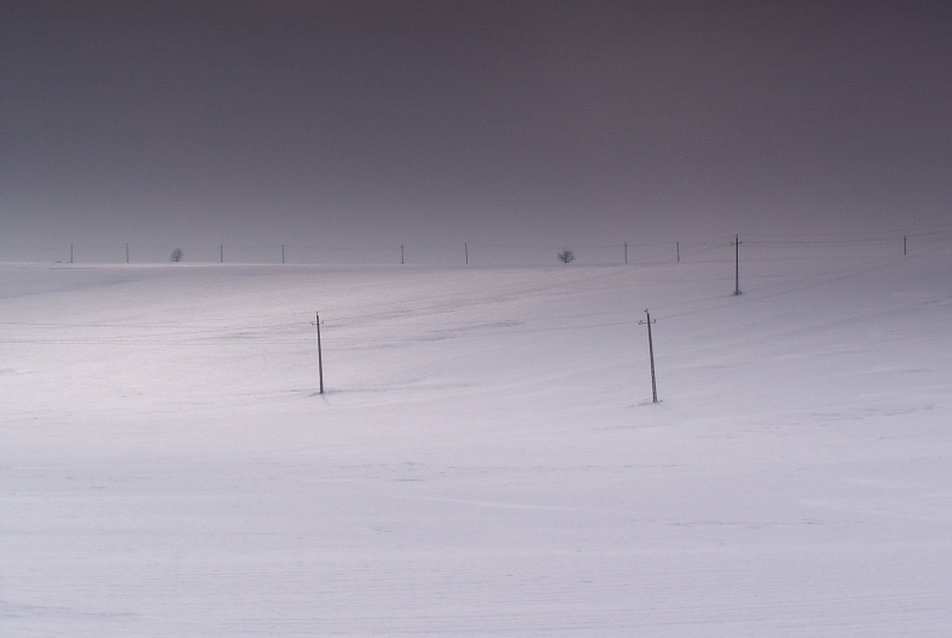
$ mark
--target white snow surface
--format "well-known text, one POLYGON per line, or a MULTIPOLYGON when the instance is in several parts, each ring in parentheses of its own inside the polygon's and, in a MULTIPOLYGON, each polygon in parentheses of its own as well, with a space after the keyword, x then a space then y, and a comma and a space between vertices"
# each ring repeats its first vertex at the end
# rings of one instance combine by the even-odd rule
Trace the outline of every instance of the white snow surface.
POLYGON ((734 296, 733 260, 639 265, 470 268, 400 266, 0 265, 0 635, 7 637, 458 636, 839 637, 952 636, 952 258, 947 247, 919 256, 784 254, 744 246, 740 295, 734 296), (660 403, 652 404, 644 309, 651 309, 660 403), (326 393, 319 396, 315 312, 320 310, 326 393))

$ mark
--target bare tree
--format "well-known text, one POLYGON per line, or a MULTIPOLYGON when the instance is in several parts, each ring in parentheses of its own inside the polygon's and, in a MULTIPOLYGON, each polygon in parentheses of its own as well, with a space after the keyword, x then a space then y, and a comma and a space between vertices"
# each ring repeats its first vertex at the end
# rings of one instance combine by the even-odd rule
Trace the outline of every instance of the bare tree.
POLYGON ((177 248, 172 251, 171 256, 171 262, 181 262, 184 256, 183 251, 179 248, 177 248))
POLYGON ((575 257, 573 251, 568 249, 562 249, 558 254, 558 258, 562 263, 567 264, 575 260, 575 257))

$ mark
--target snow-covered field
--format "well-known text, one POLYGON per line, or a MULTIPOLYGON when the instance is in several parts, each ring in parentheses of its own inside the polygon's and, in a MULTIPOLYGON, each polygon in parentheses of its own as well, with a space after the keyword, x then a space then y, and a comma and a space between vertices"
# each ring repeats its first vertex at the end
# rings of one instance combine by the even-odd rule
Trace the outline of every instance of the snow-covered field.
POLYGON ((499 268, 390 266, 136 266, 0 265, 0 633, 5 637, 459 636, 838 637, 952 636, 952 246, 906 257, 821 249, 796 255, 744 245, 740 296, 734 296, 732 259, 648 265, 499 268), (660 403, 652 405, 644 308, 652 312, 660 403), (315 310, 321 312, 326 394, 318 395, 315 310))

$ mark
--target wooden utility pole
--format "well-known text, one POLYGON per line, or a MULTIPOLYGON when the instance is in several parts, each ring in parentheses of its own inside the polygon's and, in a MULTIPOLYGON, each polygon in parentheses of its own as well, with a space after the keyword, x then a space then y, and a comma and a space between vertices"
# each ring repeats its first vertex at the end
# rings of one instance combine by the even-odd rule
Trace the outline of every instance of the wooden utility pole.
POLYGON ((283 245, 282 243, 281 248, 282 264, 286 264, 285 247, 284 243, 283 245))
POLYGON ((401 265, 405 264, 405 248, 404 244, 401 244, 401 265))
POLYGON ((223 263, 224 261, 224 248, 223 244, 220 244, 220 263, 223 263))
POLYGON ((735 247, 735 288, 734 295, 740 295, 741 291, 739 285, 739 247, 742 243, 739 239, 739 235, 735 235, 735 239, 732 245, 735 247))
POLYGON ((676 263, 680 263, 681 261, 680 247, 680 243, 678 240, 676 243, 676 263))
POLYGON ((907 237, 905 234, 903 237, 903 255, 907 257, 907 237))
POLYGON ((627 265, 629 263, 628 248, 628 244, 626 241, 624 244, 624 263, 627 265))
POLYGON ((468 243, 464 243, 464 247, 465 263, 467 265, 469 265, 469 258, 468 243))
POLYGON ((650 370, 652 394, 652 403, 659 403, 658 397, 656 378, 654 354, 653 347, 652 324, 656 322, 651 319, 649 310, 645 308, 646 319, 639 321, 639 325, 647 325, 647 331, 649 350, 650 370))
POLYGON ((321 331, 320 327, 322 323, 319 316, 319 312, 315 312, 315 322, 312 323, 316 328, 317 345, 319 372, 319 394, 324 394, 324 379, 322 353, 321 331))

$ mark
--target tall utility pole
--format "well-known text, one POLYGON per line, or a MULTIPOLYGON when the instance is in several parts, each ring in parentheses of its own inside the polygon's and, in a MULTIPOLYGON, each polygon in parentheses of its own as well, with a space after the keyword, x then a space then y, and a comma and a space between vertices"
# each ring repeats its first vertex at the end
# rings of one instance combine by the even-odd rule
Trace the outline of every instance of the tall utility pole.
POLYGON ((628 244, 626 241, 624 244, 624 263, 627 265, 629 263, 628 250, 628 244))
POLYGON ((223 263, 224 261, 224 248, 223 244, 220 244, 220 263, 223 263))
POLYGON ((676 263, 680 263, 681 262, 680 243, 678 240, 676 243, 676 263))
POLYGON ((740 295, 741 291, 739 285, 739 247, 742 243, 739 239, 739 235, 735 235, 735 239, 732 245, 735 247, 735 288, 734 295, 740 295))
POLYGON ((652 398, 652 403, 659 403, 658 399, 656 379, 655 364, 653 346, 652 325, 656 321, 652 321, 649 310, 645 308, 646 320, 639 321, 639 325, 647 325, 647 332, 649 349, 650 371, 651 376, 652 398))
POLYGON ((907 257, 907 237, 905 234, 903 237, 903 255, 907 257))
POLYGON ((319 312, 315 312, 315 322, 312 323, 316 328, 317 343, 319 374, 319 394, 324 394, 324 380, 322 354, 321 329, 320 327, 322 323, 319 316, 319 312))
POLYGON ((401 250, 401 265, 405 264, 405 247, 402 243, 400 248, 401 250))
POLYGON ((468 243, 464 243, 464 248, 465 264, 469 266, 469 256, 468 243))

